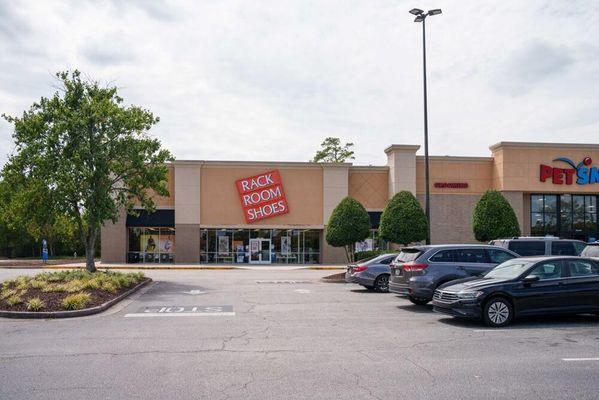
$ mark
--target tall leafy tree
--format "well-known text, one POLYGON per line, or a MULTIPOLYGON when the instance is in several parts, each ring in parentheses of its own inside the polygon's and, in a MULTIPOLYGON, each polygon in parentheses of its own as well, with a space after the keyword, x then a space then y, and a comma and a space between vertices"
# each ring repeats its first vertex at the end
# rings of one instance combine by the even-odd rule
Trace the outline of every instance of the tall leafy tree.
POLYGON ((407 245, 414 242, 418 242, 426 239, 427 227, 428 222, 425 214, 420 204, 414 195, 408 191, 401 191, 395 195, 387 204, 381 216, 379 231, 380 236, 386 240, 396 244, 407 245))
POLYGON ((310 161, 315 162, 341 163, 354 158, 354 151, 350 149, 355 145, 352 143, 347 143, 342 146, 339 138, 331 137, 327 137, 321 144, 321 149, 317 151, 315 157, 310 161))
POLYGON ((54 207, 75 221, 81 241, 85 244, 86 268, 93 273, 96 269, 94 261, 96 244, 101 226, 108 220, 116 222, 121 207, 131 211, 136 201, 149 211, 155 208, 151 193, 167 196, 167 162, 173 159, 170 152, 162 148, 160 141, 149 136, 148 131, 160 120, 149 111, 141 107, 124 105, 114 86, 102 86, 99 82, 83 79, 79 71, 60 72, 56 75, 62 88, 49 98, 43 97, 19 117, 3 115, 6 120, 14 125, 15 152, 10 157, 4 172, 7 176, 22 175, 26 182, 25 189, 42 183, 47 190, 50 204, 39 204, 40 209, 54 207))
POLYGON ((517 217, 511 205, 499 191, 493 190, 488 190, 480 199, 475 208, 473 215, 473 230, 476 240, 483 242, 503 238, 520 236, 521 233, 517 217))
POLYGON ((370 228, 370 222, 368 213, 361 203, 350 197, 345 197, 334 209, 330 217, 327 225, 326 240, 329 245, 336 247, 344 247, 348 262, 354 262, 354 246, 356 242, 362 241, 368 237, 370 228))

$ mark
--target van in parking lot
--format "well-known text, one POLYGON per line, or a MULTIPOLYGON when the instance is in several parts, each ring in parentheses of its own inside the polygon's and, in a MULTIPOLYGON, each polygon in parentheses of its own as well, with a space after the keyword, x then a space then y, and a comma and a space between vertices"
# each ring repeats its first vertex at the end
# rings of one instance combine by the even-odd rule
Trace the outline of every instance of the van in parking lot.
POLYGON ((489 245, 452 244, 454 245, 437 245, 417 246, 404 248, 390 264, 389 292, 408 297, 411 302, 418 305, 424 305, 432 300, 434 291, 437 287, 453 280, 482 275, 497 265, 507 260, 518 257, 513 251, 489 245))
POLYGON ((562 239, 552 236, 544 237, 519 237, 493 240, 489 244, 505 248, 513 251, 523 257, 528 256, 541 256, 545 255, 566 256, 579 256, 585 247, 587 243, 578 240, 568 239, 562 239))

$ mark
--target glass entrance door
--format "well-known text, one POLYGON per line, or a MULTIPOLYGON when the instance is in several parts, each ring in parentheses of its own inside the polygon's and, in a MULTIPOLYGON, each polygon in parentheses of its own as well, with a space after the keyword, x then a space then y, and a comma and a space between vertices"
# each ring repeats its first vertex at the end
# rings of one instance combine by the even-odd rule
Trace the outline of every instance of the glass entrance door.
POLYGON ((250 257, 249 262, 253 264, 267 264, 271 263, 271 239, 266 239, 258 238, 256 239, 250 239, 250 257))

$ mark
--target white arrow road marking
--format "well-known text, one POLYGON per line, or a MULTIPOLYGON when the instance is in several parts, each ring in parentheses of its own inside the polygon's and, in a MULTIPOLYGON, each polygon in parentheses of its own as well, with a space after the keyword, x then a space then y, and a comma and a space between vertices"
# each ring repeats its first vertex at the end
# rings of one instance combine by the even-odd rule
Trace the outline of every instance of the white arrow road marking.
POLYGON ((197 289, 196 289, 188 291, 182 293, 184 293, 192 295, 196 295, 203 294, 207 293, 207 292, 197 289))

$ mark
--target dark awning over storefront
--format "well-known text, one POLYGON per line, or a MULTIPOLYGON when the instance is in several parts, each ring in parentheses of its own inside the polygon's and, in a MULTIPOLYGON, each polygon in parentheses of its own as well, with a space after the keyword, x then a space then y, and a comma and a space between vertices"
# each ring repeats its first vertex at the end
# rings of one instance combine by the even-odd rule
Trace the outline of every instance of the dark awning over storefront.
POLYGON ((129 227, 175 227, 175 210, 157 210, 151 214, 144 210, 139 211, 139 216, 127 215, 126 226, 129 227))
POLYGON ((370 222, 371 229, 378 229, 380 224, 380 220, 382 213, 381 211, 369 211, 368 214, 369 214, 370 222))

